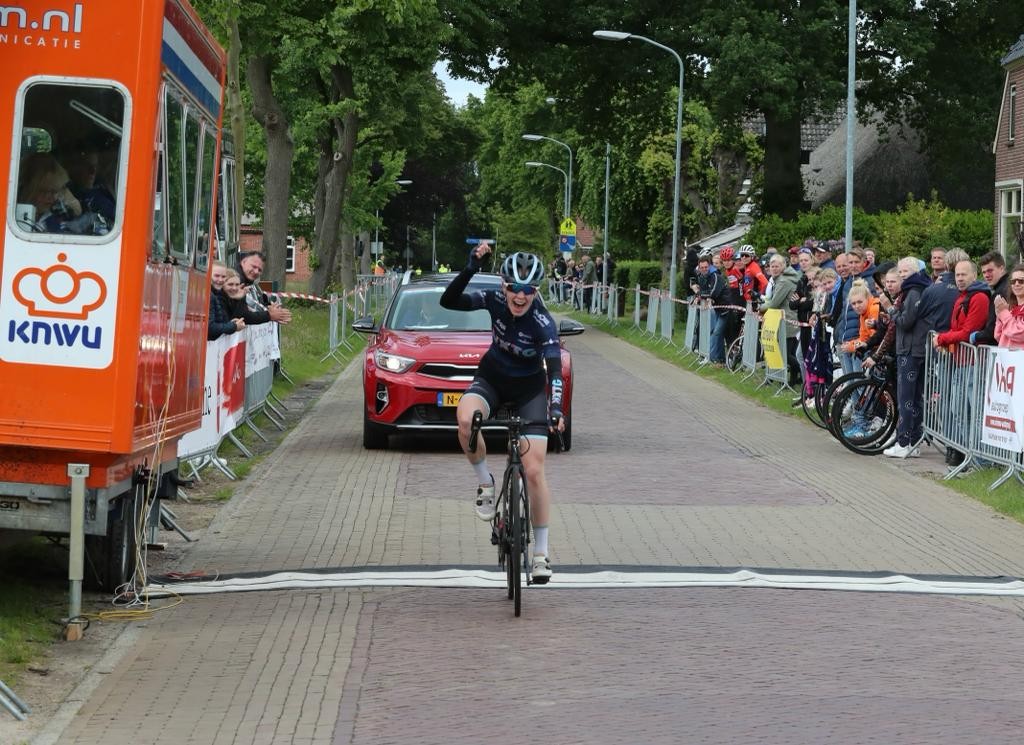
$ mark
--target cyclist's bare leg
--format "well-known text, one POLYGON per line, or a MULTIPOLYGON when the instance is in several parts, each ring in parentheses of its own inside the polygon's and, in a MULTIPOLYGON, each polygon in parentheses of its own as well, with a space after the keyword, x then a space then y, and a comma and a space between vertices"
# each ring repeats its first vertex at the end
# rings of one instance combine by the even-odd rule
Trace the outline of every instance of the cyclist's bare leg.
POLYGON ((530 512, 531 522, 534 527, 547 527, 549 518, 550 493, 545 474, 545 463, 547 444, 545 438, 531 438, 525 437, 520 439, 522 460, 527 479, 527 484, 530 501, 530 512))
POLYGON ((489 413, 489 407, 483 398, 475 394, 465 394, 461 398, 457 407, 458 437, 460 444, 471 464, 475 464, 486 458, 486 447, 483 435, 478 436, 476 450, 470 453, 469 442, 471 435, 471 428, 473 416, 479 410, 486 419, 489 413))

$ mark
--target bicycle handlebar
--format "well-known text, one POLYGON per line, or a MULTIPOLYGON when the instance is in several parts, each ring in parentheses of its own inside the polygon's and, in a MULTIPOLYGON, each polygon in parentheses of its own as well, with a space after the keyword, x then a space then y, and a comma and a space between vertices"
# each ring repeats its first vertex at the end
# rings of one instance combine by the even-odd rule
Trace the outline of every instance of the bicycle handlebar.
MULTIPOLYGON (((562 433, 557 430, 557 417, 551 417, 546 421, 532 421, 524 420, 517 416, 504 419, 487 419, 488 426, 507 429, 511 435, 519 436, 524 428, 531 425, 542 425, 555 432, 558 436, 558 446, 556 450, 560 452, 564 447, 564 441, 562 437, 562 433)), ((469 444, 470 453, 476 450, 480 432, 483 426, 483 416, 481 411, 475 411, 473 416, 470 435, 469 444)))

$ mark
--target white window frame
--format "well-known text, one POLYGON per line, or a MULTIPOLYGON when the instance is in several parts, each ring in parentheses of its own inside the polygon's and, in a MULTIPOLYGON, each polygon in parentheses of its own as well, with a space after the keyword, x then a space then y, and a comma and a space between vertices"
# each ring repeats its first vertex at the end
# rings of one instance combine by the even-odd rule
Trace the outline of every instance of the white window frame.
POLYGON ((1009 143, 1014 143, 1016 128, 1017 88, 1016 84, 1012 84, 1009 89, 1008 104, 1008 126, 1007 130, 1009 143))
POLYGON ((1007 260, 1014 262, 1018 261, 1020 249, 1010 229, 1015 223, 1019 225, 1024 219, 1024 178, 997 182, 996 187, 998 198, 997 230, 998 240, 998 248, 1007 260))
POLYGON ((295 241, 293 236, 289 235, 286 241, 285 264, 285 273, 295 273, 295 241))

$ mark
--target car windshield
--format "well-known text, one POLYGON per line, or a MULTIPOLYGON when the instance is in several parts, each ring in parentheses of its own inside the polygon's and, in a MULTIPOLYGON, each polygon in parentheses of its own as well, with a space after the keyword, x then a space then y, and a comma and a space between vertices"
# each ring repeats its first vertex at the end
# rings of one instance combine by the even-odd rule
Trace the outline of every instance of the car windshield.
POLYGON ((455 311, 441 307, 440 300, 444 287, 407 288, 400 292, 392 309, 388 325, 394 331, 415 331, 422 330, 491 332, 490 314, 485 310, 465 311, 455 311))

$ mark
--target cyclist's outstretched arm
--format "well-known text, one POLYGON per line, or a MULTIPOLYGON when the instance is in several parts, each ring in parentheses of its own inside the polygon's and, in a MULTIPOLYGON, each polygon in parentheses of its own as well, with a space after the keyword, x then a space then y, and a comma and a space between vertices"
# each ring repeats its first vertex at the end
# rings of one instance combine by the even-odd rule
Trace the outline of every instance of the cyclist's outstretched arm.
POLYGON ((466 267, 453 278, 441 296, 440 303, 442 307, 452 310, 475 310, 481 307, 471 294, 464 292, 471 278, 476 273, 482 268, 484 258, 491 250, 489 244, 483 243, 476 246, 470 251, 466 267))

